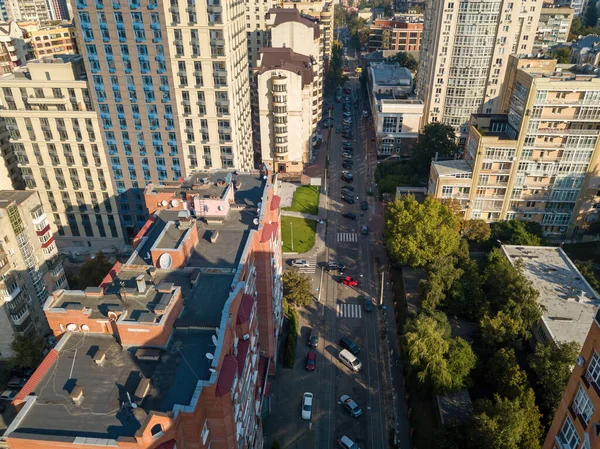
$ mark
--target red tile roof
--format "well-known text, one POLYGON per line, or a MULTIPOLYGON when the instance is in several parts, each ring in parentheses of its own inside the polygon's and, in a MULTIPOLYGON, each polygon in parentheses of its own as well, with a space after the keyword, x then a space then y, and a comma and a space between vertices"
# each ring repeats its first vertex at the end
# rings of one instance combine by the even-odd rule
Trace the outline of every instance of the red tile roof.
POLYGON ((252 311, 254 303, 254 297, 249 294, 243 294, 238 313, 236 322, 238 325, 246 323, 250 318, 252 311))
POLYGON ((46 356, 30 378, 23 387, 13 400, 13 404, 17 405, 19 403, 25 399, 36 387, 48 371, 58 358, 59 354, 55 349, 52 349, 46 356))
POLYGON ((273 223, 268 223, 264 224, 261 236, 261 243, 264 243, 272 239, 273 236, 276 235, 278 227, 278 222, 271 222, 273 223))
POLYGON ((250 344, 250 339, 246 340, 238 340, 237 351, 238 373, 239 376, 241 377, 246 359, 248 352, 250 344))
POLYGON ((170 440, 162 443, 160 445, 155 448, 156 449, 174 449, 176 444, 176 441, 173 439, 170 440))
POLYGON ((238 365, 236 358, 232 355, 227 355, 223 360, 219 375, 215 392, 215 397, 222 397, 229 393, 233 384, 238 365))
POLYGON ((271 211, 273 211, 279 208, 281 199, 281 197, 277 195, 274 195, 271 201, 270 208, 271 211))

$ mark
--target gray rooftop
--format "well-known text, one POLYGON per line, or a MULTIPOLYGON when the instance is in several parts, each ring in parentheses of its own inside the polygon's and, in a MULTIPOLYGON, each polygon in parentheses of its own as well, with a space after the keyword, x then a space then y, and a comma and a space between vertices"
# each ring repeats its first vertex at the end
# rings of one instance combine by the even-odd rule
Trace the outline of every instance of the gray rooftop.
POLYGON ((200 348, 210 346, 213 331, 188 331, 175 333, 170 346, 166 351, 161 351, 159 361, 137 360, 134 350, 124 350, 110 335, 67 333, 57 347, 59 355, 33 392, 36 397, 28 411, 17 424, 10 437, 18 438, 33 434, 38 438, 72 442, 76 438, 97 438, 113 440, 121 436, 133 437, 150 410, 166 412, 171 410, 175 404, 188 405, 199 380, 208 380, 210 376, 210 362, 200 348), (150 379, 150 388, 145 399, 136 400, 134 394, 140 382, 144 378, 150 379), (82 387, 84 400, 77 406, 69 396, 74 387, 82 387), (98 351, 106 353, 106 360, 99 367, 93 359, 98 351), (139 405, 135 411, 128 406, 127 392, 139 405))
POLYGON ((503 245, 502 249, 512 264, 521 259, 523 265, 524 273, 539 293, 539 302, 544 310, 542 319, 555 341, 576 341, 581 345, 585 340, 600 301, 600 297, 591 287, 563 250, 558 247, 544 247, 503 245))
POLYGON ((14 201, 18 204, 22 203, 32 195, 36 193, 33 191, 7 190, 2 190, 0 193, 0 208, 5 208, 14 201))
POLYGON ((438 408, 439 418, 442 425, 458 425, 469 421, 473 413, 473 406, 469 394, 467 390, 463 390, 452 393, 442 396, 436 396, 436 400, 438 408))
POLYGON ((458 174, 472 174, 472 170, 470 165, 466 161, 462 159, 453 160, 441 161, 432 162, 432 165, 440 176, 450 176, 458 174))
POLYGON ((413 80, 411 73, 407 68, 402 67, 398 64, 381 63, 371 65, 372 72, 374 77, 374 84, 378 86, 392 86, 405 87, 412 86, 413 80))

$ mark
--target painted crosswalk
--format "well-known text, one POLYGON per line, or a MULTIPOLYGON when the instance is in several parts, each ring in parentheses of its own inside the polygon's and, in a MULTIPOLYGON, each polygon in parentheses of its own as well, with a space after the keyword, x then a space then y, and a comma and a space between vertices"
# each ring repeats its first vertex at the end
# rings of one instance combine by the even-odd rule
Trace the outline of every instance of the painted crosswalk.
POLYGON ((362 318, 362 309, 360 305, 356 304, 350 304, 338 302, 337 305, 337 318, 362 318))
POLYGON ((358 234, 353 232, 344 232, 340 233, 337 233, 337 241, 340 242, 357 242, 358 240, 358 234))
POLYGON ((316 271, 317 262, 316 257, 314 258, 309 258, 305 259, 309 262, 309 267, 296 267, 297 270, 302 273, 309 274, 314 274, 316 271))

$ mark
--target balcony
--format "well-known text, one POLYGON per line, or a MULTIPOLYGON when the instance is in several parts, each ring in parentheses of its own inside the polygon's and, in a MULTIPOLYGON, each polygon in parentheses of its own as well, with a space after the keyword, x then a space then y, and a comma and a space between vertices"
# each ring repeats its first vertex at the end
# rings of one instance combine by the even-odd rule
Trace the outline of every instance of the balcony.
POLYGON ((17 297, 21 292, 21 288, 17 285, 12 291, 4 290, 3 297, 6 302, 10 302, 16 299, 17 297))
POLYGON ((23 323, 30 315, 29 309, 25 307, 20 315, 12 315, 11 313, 11 318, 13 322, 15 325, 19 325, 23 323))

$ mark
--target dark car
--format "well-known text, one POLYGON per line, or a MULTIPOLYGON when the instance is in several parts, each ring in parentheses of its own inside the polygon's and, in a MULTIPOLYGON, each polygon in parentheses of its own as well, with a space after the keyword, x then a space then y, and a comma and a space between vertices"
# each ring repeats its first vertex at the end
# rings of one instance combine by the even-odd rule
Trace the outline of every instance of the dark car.
POLYGON ((361 205, 361 209, 364 210, 368 210, 368 202, 366 201, 362 201, 361 205))
POLYGON ((347 213, 343 213, 342 216, 349 219, 354 220, 356 220, 357 217, 356 214, 352 213, 353 212, 349 212, 347 213))
POLYGON ((342 162, 342 167, 345 169, 352 169, 353 165, 352 164, 349 160, 344 160, 343 164, 342 162))
POLYGON ((354 343, 351 339, 347 337, 343 337, 339 342, 340 346, 346 349, 352 353, 352 354, 356 355, 360 353, 360 347, 354 343))
POLYGON ((354 137, 350 134, 342 134, 343 137, 347 138, 351 138, 354 137))
POLYGON ((352 183, 353 181, 353 177, 351 177, 347 175, 342 175, 341 178, 344 182, 352 183))
POLYGON ((347 189, 353 192, 355 190, 353 186, 347 185, 346 184, 343 188, 347 189))
POLYGON ((353 192, 347 189, 342 188, 341 192, 343 195, 352 196, 353 194, 353 192))
POLYGON ((368 297, 362 297, 362 298, 364 302, 364 310, 367 312, 372 312, 373 310, 373 300, 368 297))
POLYGON ((341 273, 343 273, 346 267, 344 265, 337 262, 329 262, 325 267, 325 271, 329 272, 332 271, 338 271, 341 273))
POLYGON ((316 352, 312 351, 309 351, 307 355, 305 369, 310 372, 315 370, 316 366, 316 352))
POLYGON ((335 132, 337 134, 339 134, 341 131, 339 127, 336 127, 335 132))
POLYGON ((354 204, 355 202, 353 198, 346 195, 343 195, 341 196, 342 200, 343 200, 350 204, 354 204))
POLYGON ((318 346, 318 336, 316 332, 312 329, 311 328, 309 335, 308 342, 308 346, 312 348, 317 348, 318 346))
POLYGON ((341 395, 340 401, 342 404, 347 410, 351 415, 353 417, 358 417, 362 415, 362 411, 361 409, 355 401, 347 395, 343 395, 342 397, 341 395))

